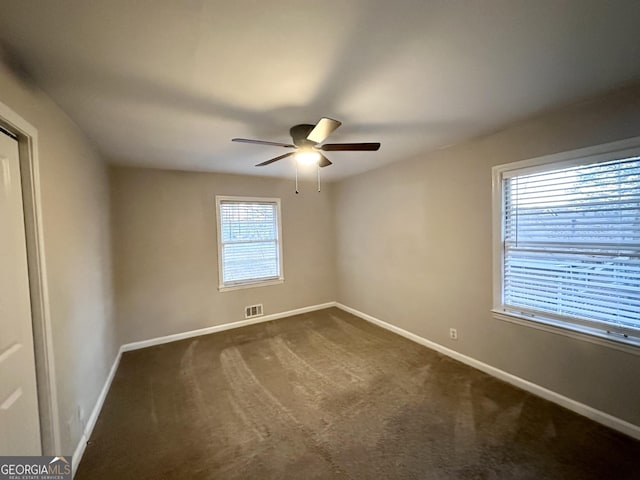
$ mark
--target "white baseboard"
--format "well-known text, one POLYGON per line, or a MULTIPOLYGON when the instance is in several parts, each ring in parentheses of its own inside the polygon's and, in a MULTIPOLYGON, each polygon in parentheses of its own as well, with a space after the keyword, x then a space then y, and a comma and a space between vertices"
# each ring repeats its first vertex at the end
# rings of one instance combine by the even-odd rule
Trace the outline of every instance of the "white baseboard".
POLYGON ((72 475, 75 476, 78 467, 85 450, 88 441, 90 437, 102 408, 121 359, 122 351, 121 347, 118 352, 94 407, 85 425, 84 431, 72 456, 72 475))
POLYGON ((315 305, 249 319, 217 325, 189 331, 126 344, 122 345, 121 350, 125 352, 162 344, 199 336, 242 327, 255 324, 314 311, 336 306, 336 302, 329 302, 321 304, 315 305))
POLYGON ((122 354, 125 352, 162 344, 198 336, 242 327, 254 324, 310 312, 336 306, 336 302, 327 302, 327 303, 310 306, 264 316, 251 319, 228 323, 185 332, 122 345, 119 350, 105 383, 86 425, 72 458, 72 470, 74 477, 84 453, 88 441, 92 433, 118 367, 122 354))
POLYGON ((561 406, 597 422, 634 438, 640 440, 640 426, 631 423, 606 413, 516 376, 475 359, 455 351, 374 317, 342 304, 336 302, 335 306, 345 311, 402 336, 419 344, 423 345, 508 383, 561 406))

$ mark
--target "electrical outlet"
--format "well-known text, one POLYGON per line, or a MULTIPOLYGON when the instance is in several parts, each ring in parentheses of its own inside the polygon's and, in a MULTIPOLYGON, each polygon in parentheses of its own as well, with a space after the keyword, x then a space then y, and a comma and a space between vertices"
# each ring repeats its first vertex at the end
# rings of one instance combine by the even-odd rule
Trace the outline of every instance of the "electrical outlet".
POLYGON ((449 332, 450 338, 450 339, 454 340, 457 340, 458 338, 457 329, 455 328, 450 328, 449 332))

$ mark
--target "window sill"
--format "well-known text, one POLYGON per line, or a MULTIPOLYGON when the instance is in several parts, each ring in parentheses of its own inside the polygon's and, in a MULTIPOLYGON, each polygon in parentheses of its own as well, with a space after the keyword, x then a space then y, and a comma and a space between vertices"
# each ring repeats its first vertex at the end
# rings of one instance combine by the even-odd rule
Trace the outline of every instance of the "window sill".
POLYGON ((280 278, 276 279, 270 279, 263 281, 231 285, 219 285, 218 289, 220 292, 224 292, 243 289, 251 288, 268 286, 280 284, 284 283, 284 278, 280 278))
POLYGON ((570 326, 556 321, 539 319, 533 320, 527 317, 505 312, 498 309, 492 309, 491 311, 494 319, 500 320, 557 334, 611 348, 636 355, 640 355, 640 341, 630 338, 618 337, 599 330, 581 326, 570 326))

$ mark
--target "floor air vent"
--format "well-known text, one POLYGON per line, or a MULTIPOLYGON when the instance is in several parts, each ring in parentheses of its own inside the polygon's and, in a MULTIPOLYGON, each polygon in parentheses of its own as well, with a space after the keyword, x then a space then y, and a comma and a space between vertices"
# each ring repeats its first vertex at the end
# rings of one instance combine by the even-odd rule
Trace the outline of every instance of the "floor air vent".
POLYGON ((263 305, 261 304, 256 304, 258 305, 246 306, 245 309, 245 318, 251 318, 264 315, 263 314, 263 305))

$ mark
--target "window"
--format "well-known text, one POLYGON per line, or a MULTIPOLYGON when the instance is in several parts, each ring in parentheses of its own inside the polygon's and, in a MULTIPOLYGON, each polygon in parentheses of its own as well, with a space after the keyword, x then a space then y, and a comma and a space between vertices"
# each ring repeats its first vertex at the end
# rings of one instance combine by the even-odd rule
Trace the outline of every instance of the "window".
POLYGON ((555 326, 634 345, 640 345, 640 148, 601 152, 619 143, 502 166, 494 167, 494 225, 495 230, 494 281, 494 312, 541 324, 555 326))
POLYGON ((216 196, 218 227, 219 288, 223 290, 251 286, 260 286, 283 282, 280 213, 280 199, 216 196))

